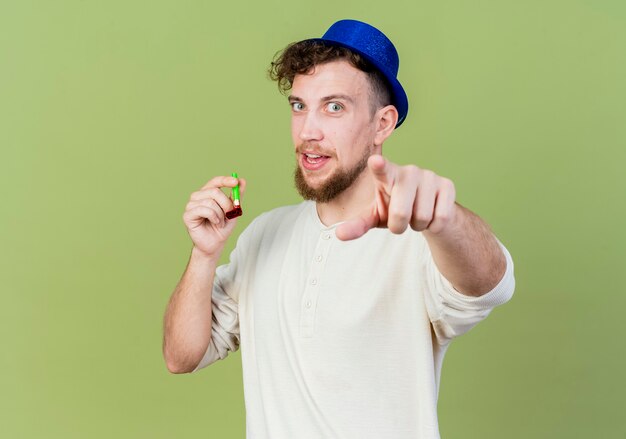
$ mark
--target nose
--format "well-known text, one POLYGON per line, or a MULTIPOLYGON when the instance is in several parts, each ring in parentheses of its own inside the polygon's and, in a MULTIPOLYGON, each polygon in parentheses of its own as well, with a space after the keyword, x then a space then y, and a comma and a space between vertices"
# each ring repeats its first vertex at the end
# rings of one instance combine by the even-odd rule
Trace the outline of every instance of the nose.
POLYGON ((298 121, 294 121, 294 123, 298 124, 298 136, 301 141, 310 142, 320 142, 323 138, 323 132, 321 128, 320 122, 315 112, 308 112, 300 116, 298 121))

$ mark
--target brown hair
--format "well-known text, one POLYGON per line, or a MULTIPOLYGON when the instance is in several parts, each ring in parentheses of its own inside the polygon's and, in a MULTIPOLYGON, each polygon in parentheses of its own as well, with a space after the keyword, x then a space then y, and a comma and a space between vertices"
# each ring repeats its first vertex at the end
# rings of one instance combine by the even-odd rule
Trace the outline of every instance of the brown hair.
POLYGON ((317 65, 338 60, 346 60, 354 67, 366 73, 370 86, 370 104, 372 116, 380 108, 391 104, 391 97, 390 88, 387 81, 381 72, 360 55, 344 47, 325 44, 321 41, 305 40, 289 44, 283 51, 277 53, 271 63, 268 73, 270 78, 276 82, 280 91, 284 95, 292 87, 294 78, 298 74, 307 74, 317 65))

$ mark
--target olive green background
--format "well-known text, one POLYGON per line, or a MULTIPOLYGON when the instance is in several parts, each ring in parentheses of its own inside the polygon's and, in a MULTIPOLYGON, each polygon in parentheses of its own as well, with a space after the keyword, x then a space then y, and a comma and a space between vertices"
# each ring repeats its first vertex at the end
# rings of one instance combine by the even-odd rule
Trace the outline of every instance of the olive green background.
POLYGON ((429 168, 455 181, 459 201, 486 219, 514 256, 517 286, 513 300, 451 346, 444 364, 439 404, 440 426, 443 438, 626 438, 626 421, 623 417, 626 357, 623 339, 626 276, 624 246, 626 127, 626 5, 620 0, 353 1, 277 2, 141 1, 1 1, 0 6, 0 286, 0 436, 10 438, 244 438, 245 416, 239 352, 194 375, 169 375, 161 357, 162 318, 166 303, 184 268, 191 248, 181 217, 189 195, 213 176, 237 171, 250 182, 236 236, 258 213, 300 200, 291 183, 294 161, 289 131, 289 107, 264 72, 274 53, 291 41, 320 36, 335 19, 354 18, 371 22, 391 37, 402 56, 399 76, 409 95, 410 111, 406 122, 385 145, 384 152, 392 161, 429 168))

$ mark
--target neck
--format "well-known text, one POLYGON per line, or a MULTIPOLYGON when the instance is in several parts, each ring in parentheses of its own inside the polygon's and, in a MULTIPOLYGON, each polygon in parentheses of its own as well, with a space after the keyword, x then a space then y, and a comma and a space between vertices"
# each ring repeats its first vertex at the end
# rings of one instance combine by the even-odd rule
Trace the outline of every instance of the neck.
POLYGON ((334 199, 326 203, 316 203, 317 212, 321 221, 326 227, 344 221, 354 218, 362 212, 365 206, 369 206, 373 200, 374 186, 374 180, 367 167, 364 170, 351 186, 334 199))

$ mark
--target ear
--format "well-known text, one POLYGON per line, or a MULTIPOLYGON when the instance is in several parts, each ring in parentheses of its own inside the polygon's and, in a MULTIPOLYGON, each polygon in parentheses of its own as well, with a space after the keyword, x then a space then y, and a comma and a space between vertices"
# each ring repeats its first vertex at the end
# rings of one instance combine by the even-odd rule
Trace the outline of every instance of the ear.
POLYGON ((375 146, 381 146, 387 138, 391 135, 394 130, 398 120, 398 112, 394 105, 388 105, 378 110, 375 115, 376 125, 376 131, 374 141, 375 146))

